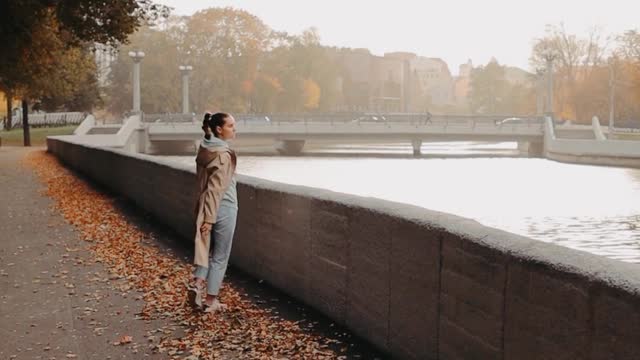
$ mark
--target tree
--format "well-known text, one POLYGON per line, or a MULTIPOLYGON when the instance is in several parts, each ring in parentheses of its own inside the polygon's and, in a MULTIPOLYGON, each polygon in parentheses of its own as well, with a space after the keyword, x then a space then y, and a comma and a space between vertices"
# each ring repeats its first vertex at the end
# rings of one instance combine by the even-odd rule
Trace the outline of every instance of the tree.
POLYGON ((590 81, 590 77, 594 76, 596 71, 604 62, 609 39, 603 36, 599 28, 594 28, 590 30, 587 38, 581 38, 574 34, 569 34, 562 24, 548 26, 546 36, 534 42, 530 62, 534 68, 545 68, 547 57, 552 57, 554 66, 554 107, 557 113, 577 120, 590 121, 592 115, 580 108, 579 104, 579 96, 584 96, 584 91, 578 91, 581 83, 590 81))
POLYGON ((5 50, 0 55, 0 76, 4 77, 20 59, 24 52, 33 50, 33 29, 37 28, 44 18, 52 17, 59 27, 61 31, 65 33, 65 39, 72 44, 76 45, 88 42, 95 42, 114 45, 127 42, 128 35, 135 31, 143 23, 167 16, 169 10, 166 6, 158 5, 149 0, 117 0, 113 1, 93 0, 68 0, 64 1, 46 0, 13 0, 0 2, 0 40, 5 50))
MULTIPOLYGON (((106 92, 109 99, 108 109, 112 112, 121 114, 132 109, 132 60, 127 54, 132 50, 142 50, 146 53, 141 65, 141 110, 151 113, 178 112, 181 108, 181 84, 178 66, 182 65, 175 36, 168 30, 163 31, 150 27, 143 27, 130 37, 130 44, 119 48, 117 56, 109 75, 109 84, 106 92)), ((202 70, 196 67, 193 73, 199 77, 202 70)))
POLYGON ((531 86, 533 78, 521 70, 500 65, 494 58, 485 66, 481 66, 472 70, 471 75, 471 83, 470 104, 472 113, 502 114, 530 115, 535 113, 535 89, 531 86), (523 74, 518 77, 519 81, 508 80, 507 76, 507 71, 517 71, 523 74))
POLYGON ((618 58, 615 78, 624 80, 622 81, 616 81, 617 86, 621 86, 623 89, 618 89, 616 98, 617 100, 615 105, 618 113, 618 118, 626 119, 633 126, 640 127, 640 33, 636 30, 630 30, 618 37, 618 46, 615 52, 618 58))
POLYGON ((0 88, 6 93, 14 93, 23 99, 23 112, 24 145, 30 145, 28 118, 29 100, 54 94, 59 88, 50 88, 49 76, 59 77, 64 73, 56 70, 63 64, 63 59, 72 48, 85 49, 87 45, 96 42, 107 44, 126 42, 128 35, 144 22, 154 19, 167 13, 166 7, 153 4, 150 0, 116 0, 107 2, 100 0, 70 0, 66 1, 44 0, 13 0, 0 2, 0 39, 4 51, 0 53, 0 88))
POLYGON ((32 92, 33 95, 38 95, 43 109, 47 111, 53 111, 62 110, 89 111, 101 100, 96 75, 96 64, 92 56, 91 52, 86 49, 78 48, 73 47, 67 50, 63 50, 59 55, 55 69, 46 77, 47 83, 39 85, 41 92, 32 92))
POLYGON ((471 108, 473 112, 496 114, 499 108, 506 88, 505 71, 504 66, 499 65, 495 58, 485 66, 481 66, 472 70, 471 77, 471 108))
POLYGON ((156 112, 177 111, 179 107, 180 93, 177 63, 192 65, 194 69, 190 84, 190 96, 195 112, 223 110, 231 112, 324 111, 335 108, 339 85, 335 58, 338 51, 320 45, 317 30, 311 28, 296 36, 281 32, 274 32, 258 18, 244 11, 231 8, 211 8, 199 12, 189 17, 171 17, 153 27, 144 27, 130 38, 131 45, 119 47, 119 54, 110 74, 110 85, 107 92, 111 111, 120 112, 129 110, 131 102, 131 61, 126 54, 132 48, 143 50, 146 54, 141 67, 142 106, 144 111, 156 112))
POLYGON ((619 44, 618 50, 620 54, 623 58, 631 61, 640 66, 640 33, 636 30, 629 30, 622 35, 618 37, 619 44))
POLYGON ((304 108, 307 110, 311 110, 319 108, 319 103, 321 94, 321 90, 317 83, 312 79, 305 79, 303 82, 303 86, 304 108))
POLYGON ((5 130, 11 130, 12 114, 13 98, 13 94, 10 90, 6 90, 5 95, 7 114, 5 118, 4 127, 5 130))
MULTIPOLYGON (((312 27, 303 31, 301 35, 292 37, 292 45, 290 49, 289 69, 301 79, 305 95, 308 95, 314 84, 317 88, 317 106, 309 106, 308 99, 310 98, 302 99, 304 108, 308 110, 316 109, 326 111, 331 110, 335 105, 337 93, 336 81, 338 76, 337 65, 335 61, 335 57, 336 50, 322 46, 320 42, 320 37, 316 28, 312 27)), ((296 80, 297 85, 300 81, 296 80)))
POLYGON ((318 110, 327 111, 335 108, 338 91, 338 67, 335 60, 338 52, 334 49, 321 46, 317 29, 311 28, 304 31, 298 36, 281 33, 274 34, 271 41, 276 44, 269 52, 265 53, 260 63, 260 72, 272 78, 277 78, 282 90, 278 92, 276 106, 279 111, 293 112, 318 110), (318 98, 310 102, 313 97, 318 98))
POLYGON ((227 111, 236 112, 243 112, 249 110, 251 93, 247 93, 242 85, 248 82, 253 83, 257 78, 259 57, 270 47, 272 30, 257 17, 243 10, 234 9, 235 8, 212 8, 200 11, 190 17, 186 23, 183 43, 180 44, 182 55, 186 57, 198 73, 192 84, 194 108, 199 111, 223 108, 227 111))
POLYGON ((276 98, 283 90, 282 86, 277 78, 261 73, 259 73, 254 83, 253 90, 251 94, 251 112, 260 113, 270 113, 276 111, 276 98))

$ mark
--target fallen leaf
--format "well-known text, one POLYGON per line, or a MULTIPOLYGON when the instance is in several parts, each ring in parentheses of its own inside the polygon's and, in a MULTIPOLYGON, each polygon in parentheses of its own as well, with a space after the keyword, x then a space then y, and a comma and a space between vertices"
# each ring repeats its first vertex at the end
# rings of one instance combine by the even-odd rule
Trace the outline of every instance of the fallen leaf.
POLYGON ((131 343, 133 339, 132 336, 124 335, 125 336, 121 336, 118 341, 113 343, 115 345, 122 345, 126 344, 131 343))

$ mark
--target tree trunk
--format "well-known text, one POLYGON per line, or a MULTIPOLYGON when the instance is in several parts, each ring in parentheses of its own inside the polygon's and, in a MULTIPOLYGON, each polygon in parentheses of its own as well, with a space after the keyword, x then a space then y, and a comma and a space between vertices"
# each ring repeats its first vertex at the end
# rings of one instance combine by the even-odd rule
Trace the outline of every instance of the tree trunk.
POLYGON ((29 98, 25 97, 22 100, 22 112, 23 130, 23 134, 24 146, 31 146, 30 135, 30 130, 28 120, 28 99, 29 98))
POLYGON ((11 129, 12 125, 12 99, 13 95, 11 91, 6 91, 5 96, 6 96, 7 114, 7 115, 4 126, 7 131, 11 129))

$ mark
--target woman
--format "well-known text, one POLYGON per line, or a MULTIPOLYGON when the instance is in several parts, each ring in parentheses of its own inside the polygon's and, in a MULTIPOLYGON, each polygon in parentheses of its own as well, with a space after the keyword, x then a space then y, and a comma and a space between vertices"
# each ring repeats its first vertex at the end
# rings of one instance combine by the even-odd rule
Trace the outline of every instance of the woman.
POLYGON ((219 302, 218 296, 227 266, 234 234, 238 207, 235 175, 236 161, 236 155, 229 147, 227 141, 235 139, 235 120, 231 115, 224 113, 217 113, 212 115, 206 114, 203 123, 203 128, 205 135, 201 142, 196 159, 197 168, 198 196, 196 211, 195 261, 196 267, 194 274, 195 281, 189 292, 190 302, 199 307, 204 305, 205 312, 213 312, 224 309, 225 305, 219 302), (213 247, 210 254, 210 245, 213 241, 213 247), (206 286, 206 298, 204 295, 206 286))

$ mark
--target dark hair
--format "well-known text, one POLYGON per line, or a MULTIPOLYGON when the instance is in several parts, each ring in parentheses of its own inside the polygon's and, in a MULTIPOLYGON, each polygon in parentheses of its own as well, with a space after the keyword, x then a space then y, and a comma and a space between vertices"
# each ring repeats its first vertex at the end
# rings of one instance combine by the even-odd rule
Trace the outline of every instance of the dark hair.
POLYGON ((204 115, 202 126, 202 129, 205 133, 205 137, 206 139, 210 139, 211 135, 207 131, 208 127, 209 129, 209 124, 210 118, 212 114, 208 112, 207 111, 204 115))
POLYGON ((207 134, 207 127, 210 131, 216 138, 220 135, 216 130, 217 127, 222 127, 226 124, 226 119, 231 115, 227 114, 229 113, 220 112, 213 114, 205 113, 203 121, 203 125, 202 127, 205 132, 205 138, 210 139, 210 134, 207 134))

